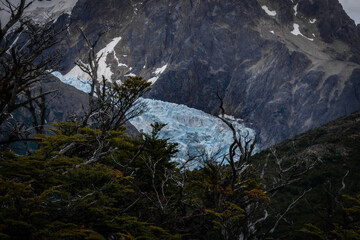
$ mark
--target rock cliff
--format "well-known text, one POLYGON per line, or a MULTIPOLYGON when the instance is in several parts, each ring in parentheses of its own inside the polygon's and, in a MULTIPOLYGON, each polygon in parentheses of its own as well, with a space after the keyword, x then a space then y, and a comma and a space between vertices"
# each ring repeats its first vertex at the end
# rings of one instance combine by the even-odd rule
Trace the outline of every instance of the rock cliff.
MULTIPOLYGON (((223 98, 227 113, 251 123, 259 134, 261 143, 264 147, 277 143, 294 135, 323 124, 340 116, 349 114, 360 108, 360 29, 346 14, 337 0, 207 0, 188 0, 184 1, 166 0, 109 0, 105 2, 98 0, 79 0, 71 13, 71 23, 63 49, 66 57, 64 61, 64 75, 74 67, 73 62, 75 58, 84 56, 84 42, 75 27, 80 26, 91 37, 110 26, 110 30, 99 44, 99 51, 115 38, 121 37, 113 50, 106 52, 105 62, 110 72, 111 80, 121 79, 127 74, 137 74, 154 82, 152 91, 147 97, 165 101, 179 103, 214 114, 218 114, 219 101, 216 96, 217 90, 223 98)), ((65 16, 58 21, 69 21, 65 16)))

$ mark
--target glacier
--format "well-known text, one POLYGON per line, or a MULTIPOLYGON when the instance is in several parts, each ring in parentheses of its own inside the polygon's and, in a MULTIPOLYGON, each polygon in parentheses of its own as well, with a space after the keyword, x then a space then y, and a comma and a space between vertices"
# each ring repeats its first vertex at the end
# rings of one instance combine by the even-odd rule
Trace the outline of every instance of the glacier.
MULTIPOLYGON (((222 120, 217 117, 197 109, 191 108, 184 105, 150 99, 142 99, 146 103, 149 109, 141 115, 135 118, 130 120, 131 124, 135 126, 140 131, 147 133, 151 132, 151 128, 150 124, 156 122, 167 124, 159 134, 159 138, 167 139, 171 142, 178 143, 179 152, 176 156, 177 161, 185 161, 192 157, 200 155, 208 160, 221 159, 228 151, 230 145, 233 141, 233 135, 228 126, 222 120)), ((224 118, 231 122, 237 131, 247 140, 254 139, 256 134, 254 130, 245 126, 241 119, 237 119, 231 116, 225 115, 224 118)), ((256 145, 256 152, 260 148, 256 145)))
MULTIPOLYGON (((150 133, 152 129, 151 124, 155 122, 167 124, 159 134, 159 138, 166 139, 170 142, 177 143, 179 151, 176 155, 173 160, 180 162, 184 162, 192 157, 201 155, 205 159, 211 160, 221 159, 228 151, 229 146, 233 141, 233 134, 225 123, 217 117, 197 109, 191 108, 181 104, 177 104, 158 100, 142 98, 142 101, 146 102, 149 110, 137 117, 130 120, 130 123, 139 131, 146 133, 150 133)), ((51 73, 63 82, 71 85, 84 92, 89 92, 89 85, 86 80, 76 76, 62 75, 59 71, 51 73)), ((246 126, 243 120, 235 118, 229 115, 222 116, 232 123, 238 133, 242 135, 244 140, 254 139, 256 131, 246 126)), ((257 144, 254 153, 260 150, 257 144)), ((196 167, 199 163, 195 163, 192 167, 196 167)))
POLYGON ((66 84, 70 85, 82 91, 87 93, 90 92, 90 87, 89 80, 85 79, 87 78, 82 78, 75 75, 74 76, 68 75, 64 75, 57 71, 54 71, 50 73, 61 81, 66 84))

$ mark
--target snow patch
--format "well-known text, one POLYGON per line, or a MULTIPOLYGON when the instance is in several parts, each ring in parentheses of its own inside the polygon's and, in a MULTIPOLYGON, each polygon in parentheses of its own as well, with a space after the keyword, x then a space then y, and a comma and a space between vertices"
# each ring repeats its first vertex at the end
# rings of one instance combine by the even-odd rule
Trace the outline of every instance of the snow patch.
MULTIPOLYGON (((128 68, 128 65, 124 63, 120 63, 119 59, 117 58, 115 50, 113 51, 114 55, 114 58, 117 62, 119 67, 123 67, 121 66, 126 67, 128 68)), ((122 55, 125 56, 127 55, 122 55)))
POLYGON ((295 17, 298 13, 297 9, 298 7, 298 3, 294 6, 294 9, 293 7, 295 14, 294 12, 295 17))
MULTIPOLYGON (((118 43, 121 39, 121 37, 117 37, 117 38, 112 39, 112 41, 106 46, 97 53, 96 56, 98 58, 100 57, 97 74, 99 78, 103 75, 106 79, 110 80, 113 73, 110 68, 111 67, 106 64, 106 58, 109 53, 114 52, 114 58, 118 61, 118 65, 121 66, 127 66, 126 64, 120 63, 119 62, 117 58, 115 53, 114 48, 118 43)), ((64 75, 68 78, 71 77, 78 77, 83 79, 87 79, 90 77, 85 73, 77 66, 76 66, 64 75)))
POLYGON ((121 37, 117 37, 117 38, 112 39, 112 41, 97 53, 97 57, 100 57, 102 55, 106 55, 111 52, 114 51, 115 46, 116 46, 121 39, 121 37))
MULTIPOLYGON (((24 15, 32 19, 35 23, 40 24, 46 24, 50 20, 56 21, 58 17, 63 14, 67 14, 71 15, 72 10, 76 4, 78 0, 61 0, 41 1, 35 0, 29 7, 24 10, 24 15)), ((0 11, 0 19, 3 26, 8 22, 10 18, 10 14, 5 6, 4 1, 0 1, 0 9, 5 9, 0 11)), ((21 0, 12 0, 10 1, 14 6, 18 6, 21 0)), ((26 3, 30 3, 30 0, 27 0, 26 3)))
POLYGON ((277 11, 273 11, 269 10, 269 8, 265 5, 263 5, 262 8, 269 16, 276 16, 277 13, 275 12, 277 11))
POLYGON ((98 75, 99 77, 103 76, 107 79, 110 80, 113 73, 110 68, 111 67, 106 64, 106 58, 108 54, 114 51, 114 56, 115 54, 114 47, 115 49, 115 47, 121 39, 121 37, 116 37, 118 38, 111 39, 113 40, 96 54, 97 58, 99 58, 100 57, 98 69, 98 75))
POLYGON ((159 77, 153 77, 149 79, 148 78, 148 82, 151 82, 153 84, 157 81, 159 77))
POLYGON ((114 55, 114 59, 117 61, 118 65, 120 64, 119 61, 119 59, 117 58, 115 50, 113 51, 114 55))
POLYGON ((270 33, 275 34, 273 30, 271 30, 270 33))
POLYGON ((154 71, 154 74, 159 75, 163 73, 167 67, 167 64, 162 67, 158 68, 154 71))
POLYGON ((316 19, 311 19, 308 21, 312 24, 313 24, 318 20, 316 19))
POLYGON ((300 35, 305 38, 311 41, 315 40, 311 38, 309 38, 305 36, 300 32, 299 25, 295 23, 293 24, 294 30, 290 32, 292 33, 290 34, 296 35, 294 36, 300 35))
MULTIPOLYGON (((155 73, 155 77, 153 77, 147 80, 153 84, 158 80, 160 76, 166 69, 168 65, 169 64, 165 64, 165 65, 161 67, 156 69, 153 73, 154 75, 155 73)), ((145 64, 144 67, 142 68, 145 68, 145 64)))
POLYGON ((125 77, 130 76, 130 77, 134 77, 137 76, 133 73, 129 73, 129 74, 124 75, 125 77))
POLYGON ((89 78, 88 74, 87 74, 81 70, 79 66, 76 65, 76 66, 69 71, 69 72, 64 75, 65 78, 69 78, 73 77, 89 80, 89 78))

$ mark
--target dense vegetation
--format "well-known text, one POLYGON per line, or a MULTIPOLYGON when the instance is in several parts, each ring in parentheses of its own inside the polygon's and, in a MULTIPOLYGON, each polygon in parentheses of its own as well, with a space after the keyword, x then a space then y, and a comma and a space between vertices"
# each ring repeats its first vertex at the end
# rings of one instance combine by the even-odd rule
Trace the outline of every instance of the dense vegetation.
MULTIPOLYGON (((282 220, 278 229, 274 234, 288 238, 309 239, 308 231, 314 233, 322 239, 358 239, 359 198, 355 194, 359 188, 359 176, 356 172, 359 168, 359 112, 351 116, 309 132, 278 146, 276 156, 288 156, 284 161, 294 161, 297 157, 318 159, 318 164, 298 181, 282 189, 280 193, 271 198, 272 194, 265 192, 265 184, 255 166, 268 157, 269 166, 275 155, 266 151, 256 155, 251 159, 253 166, 246 169, 236 180, 239 185, 232 186, 227 176, 231 176, 231 168, 226 163, 219 168, 219 163, 208 161, 196 170, 186 170, 180 165, 169 160, 176 151, 176 145, 156 136, 164 125, 154 124, 152 134, 142 134, 135 138, 126 136, 124 127, 109 131, 104 134, 97 128, 82 127, 74 122, 63 122, 55 125, 51 135, 37 135, 39 148, 30 155, 18 156, 10 152, 1 152, 0 185, 1 198, 0 225, 2 239, 231 239, 240 236, 246 228, 249 217, 244 209, 250 202, 258 207, 252 214, 261 215, 262 210, 271 204, 274 216, 257 228, 261 230, 249 239, 260 238, 276 220, 275 213, 283 213, 291 200, 305 189, 312 188, 305 196, 306 201, 301 202, 287 214, 286 222, 282 220), (88 162, 98 148, 99 136, 105 137, 107 150, 113 149, 111 153, 104 155, 96 162, 88 162), (353 222, 345 222, 344 213, 353 217, 353 222), (342 186, 343 177, 346 184, 344 195, 339 190, 342 186), (64 147, 72 145, 69 150, 64 151, 64 147)), ((273 179, 271 172, 276 172, 273 165, 264 179, 273 179)))
MULTIPOLYGON (((219 157, 202 154, 191 156, 183 162, 172 161, 177 145, 166 139, 159 139, 158 134, 165 125, 161 123, 153 123, 151 133, 140 133, 135 137, 128 137, 122 124, 146 110, 146 104, 139 98, 150 90, 150 83, 139 77, 128 77, 119 85, 97 74, 99 59, 95 51, 96 44, 105 31, 92 40, 79 28, 88 48, 87 63, 79 60, 75 63, 89 76, 90 91, 87 106, 77 115, 69 117, 67 121, 53 123, 46 132, 46 111, 48 99, 52 92, 43 92, 41 86, 52 65, 60 59, 47 51, 57 44, 57 31, 47 26, 34 26, 30 20, 22 18, 23 11, 27 6, 24 0, 16 6, 9 1, 4 2, 11 14, 10 20, 0 31, 0 129, 2 134, 0 140, 0 239, 242 239, 356 239, 360 239, 360 197, 358 172, 360 168, 360 112, 299 136, 280 145, 251 157, 255 141, 239 134, 230 122, 219 116, 233 134, 233 141, 226 155, 219 157), (31 125, 27 126, 22 119, 14 119, 14 112, 26 109, 32 118, 31 125), (11 150, 11 143, 23 144, 27 152, 20 156, 11 150), (14 42, 21 34, 25 34, 24 41, 14 42), (188 168, 194 161, 197 169, 188 168), (31 143, 37 147, 29 148, 31 143)), ((218 95, 223 116, 226 112, 218 95)))
MULTIPOLYGON (((360 239, 359 230, 360 219, 359 210, 360 177, 359 173, 360 169, 360 112, 356 112, 348 116, 340 118, 321 127, 307 132, 284 142, 274 147, 276 150, 276 155, 283 157, 285 161, 293 162, 295 158, 302 158, 305 162, 315 158, 317 163, 314 168, 305 175, 298 181, 287 187, 273 199, 274 204, 279 209, 286 207, 287 199, 297 195, 304 189, 308 188, 312 189, 298 205, 287 216, 289 222, 282 222, 277 232, 282 233, 289 232, 289 238, 302 239, 308 239, 312 236, 304 233, 313 233, 314 239, 360 239)), ((269 149, 254 156, 252 160, 259 163, 269 156, 274 161, 274 156, 269 149)), ((269 174, 268 179, 272 178, 273 174, 269 174)))

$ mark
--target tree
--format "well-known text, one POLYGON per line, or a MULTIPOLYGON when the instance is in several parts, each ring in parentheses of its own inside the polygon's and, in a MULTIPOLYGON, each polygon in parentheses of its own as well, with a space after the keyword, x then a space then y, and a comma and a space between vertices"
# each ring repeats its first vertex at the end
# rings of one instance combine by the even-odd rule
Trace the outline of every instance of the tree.
POLYGON ((87 44, 88 51, 87 54, 87 62, 83 62, 79 58, 75 63, 81 70, 89 76, 89 83, 90 87, 89 98, 89 106, 82 121, 82 125, 85 126, 91 124, 91 120, 95 124, 99 124, 100 128, 104 130, 115 129, 122 125, 127 121, 143 113, 146 109, 146 105, 140 98, 146 93, 151 90, 150 83, 140 77, 128 77, 125 81, 120 84, 111 81, 103 76, 98 76, 99 61, 102 57, 107 57, 102 54, 98 56, 95 52, 96 45, 100 39, 108 30, 99 33, 93 41, 89 39, 81 28, 77 28, 87 44))
MULTIPOLYGON (((122 163, 130 161, 136 156, 136 151, 140 146, 139 142, 125 135, 124 128, 106 132, 106 141, 109 148, 117 149, 113 152, 103 156, 99 161, 88 163, 88 159, 98 147, 97 137, 103 133, 98 129, 78 127, 73 123, 59 123, 51 136, 42 135, 38 137, 42 147, 34 151, 34 155, 18 156, 10 152, 4 152, 0 154, 1 161, 0 176, 0 221, 1 237, 5 239, 144 239, 179 239, 179 235, 171 234, 150 220, 142 221, 132 213, 139 211, 143 214, 146 214, 145 204, 135 211, 133 207, 138 195, 139 186, 144 184, 140 174, 132 176, 125 175, 121 168, 120 159, 122 163), (76 147, 66 152, 62 152, 63 147, 76 142, 76 147)), ((165 149, 168 145, 162 141, 153 139, 152 146, 161 151, 152 152, 147 150, 146 156, 165 159, 172 153, 165 149)))
POLYGON ((343 240, 350 239, 360 239, 360 193, 353 196, 343 193, 346 187, 345 180, 349 173, 349 169, 342 179, 340 188, 333 187, 330 181, 327 181, 325 185, 324 185, 327 201, 324 202, 325 213, 319 209, 313 209, 319 215, 322 222, 316 223, 315 222, 306 224, 300 231, 305 233, 308 235, 316 236, 316 239, 330 240, 337 239, 343 240))
MULTIPOLYGON (((32 3, 32 1, 21 0, 16 4, 8 0, 6 0, 2 3, 4 8, 2 11, 6 11, 10 14, 9 21, 5 23, 1 23, 0 38, 0 127, 6 134, 9 138, 1 139, 1 144, 7 145, 12 142, 26 139, 34 131, 29 131, 24 123, 14 118, 13 113, 17 110, 25 107, 29 109, 32 114, 37 108, 43 117, 45 111, 45 97, 55 91, 38 91, 39 85, 49 73, 49 70, 54 68, 60 60, 60 53, 51 49, 60 41, 59 37, 65 28, 61 27, 54 28, 51 24, 41 25, 37 25, 30 19, 24 16, 24 12, 32 3)), ((36 116, 33 120, 37 132, 42 132, 45 121, 44 117, 37 119, 36 116)))
POLYGON ((212 239, 275 239, 272 236, 289 211, 294 208, 310 189, 306 189, 295 198, 288 201, 284 209, 273 209, 272 200, 276 194, 298 180, 314 166, 316 162, 298 158, 295 154, 293 158, 289 157, 285 158, 278 156, 275 151, 260 163, 252 160, 251 156, 255 146, 256 139, 249 138, 248 134, 244 136, 236 130, 232 123, 226 119, 222 100, 219 96, 221 113, 219 117, 229 128, 233 135, 233 141, 229 148, 228 153, 220 158, 214 159, 200 156, 201 168, 188 173, 182 202, 193 214, 192 222, 201 228, 191 230, 200 235, 206 232, 206 237, 212 239))

